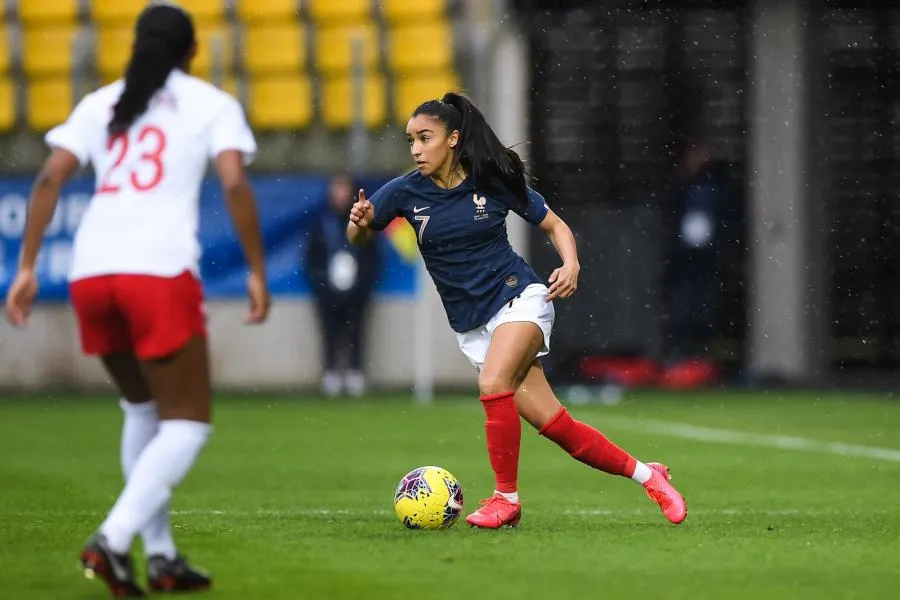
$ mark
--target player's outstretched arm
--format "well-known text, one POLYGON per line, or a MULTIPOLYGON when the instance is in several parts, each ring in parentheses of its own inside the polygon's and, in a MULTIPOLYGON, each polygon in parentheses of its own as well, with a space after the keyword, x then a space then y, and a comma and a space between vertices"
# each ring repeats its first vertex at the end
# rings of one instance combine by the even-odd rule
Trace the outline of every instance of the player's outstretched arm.
POLYGON ((75 173, 79 166, 79 159, 67 150, 56 147, 45 162, 35 181, 30 197, 27 218, 17 274, 10 288, 6 301, 6 309, 7 319, 16 326, 21 326, 26 323, 36 296, 38 287, 34 271, 36 260, 45 235, 45 231, 55 211, 62 187, 67 180, 75 173))
POLYGON ((251 306, 247 321, 251 323, 261 323, 267 319, 270 304, 261 229, 253 191, 245 175, 242 154, 236 150, 228 150, 220 153, 216 159, 216 166, 225 197, 226 203, 237 232, 240 242, 251 272, 247 283, 251 306))
POLYGON ((352 205, 347 231, 347 236, 350 243, 357 245, 368 243, 374 236, 375 232, 371 227, 375 218, 374 207, 366 197, 364 190, 360 189, 358 193, 358 200, 352 205))
POLYGON ((563 262, 562 266, 554 270, 548 281, 549 285, 547 300, 549 302, 556 298, 567 298, 573 295, 577 288, 580 266, 575 238, 569 226, 551 210, 550 210, 541 222, 539 226, 548 236, 563 262))

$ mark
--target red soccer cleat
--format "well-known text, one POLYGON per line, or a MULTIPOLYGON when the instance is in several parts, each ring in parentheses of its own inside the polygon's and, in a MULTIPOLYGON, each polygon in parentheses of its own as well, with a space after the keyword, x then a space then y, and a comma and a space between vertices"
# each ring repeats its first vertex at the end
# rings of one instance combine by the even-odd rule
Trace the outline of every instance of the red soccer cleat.
POLYGON ((669 483, 671 478, 668 467, 659 463, 648 463, 647 465, 653 472, 651 478, 643 485, 649 498, 659 505, 665 517, 673 524, 679 524, 685 520, 687 513, 686 502, 679 492, 669 483))
POLYGON ((518 525, 521 518, 521 504, 511 502, 498 494, 480 502, 481 508, 466 517, 467 523, 474 527, 490 529, 498 529, 502 527, 514 527, 518 525))

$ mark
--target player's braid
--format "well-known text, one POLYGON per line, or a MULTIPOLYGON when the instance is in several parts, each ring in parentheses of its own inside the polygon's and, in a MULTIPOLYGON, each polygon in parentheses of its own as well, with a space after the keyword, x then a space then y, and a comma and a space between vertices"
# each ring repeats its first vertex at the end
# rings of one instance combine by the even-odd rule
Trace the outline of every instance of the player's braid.
POLYGON ((165 83, 171 71, 183 63, 194 42, 194 29, 189 16, 179 8, 166 4, 155 4, 146 8, 137 21, 135 40, 130 60, 126 71, 124 89, 113 109, 113 116, 107 128, 111 136, 125 132, 137 118, 146 111, 153 96, 165 83))

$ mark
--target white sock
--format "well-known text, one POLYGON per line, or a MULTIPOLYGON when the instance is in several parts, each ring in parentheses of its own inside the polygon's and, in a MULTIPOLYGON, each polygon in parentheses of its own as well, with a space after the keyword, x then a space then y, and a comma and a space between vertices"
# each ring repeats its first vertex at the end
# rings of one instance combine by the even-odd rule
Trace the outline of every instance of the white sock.
POLYGON ((169 501, 173 490, 187 474, 211 433, 212 428, 209 424, 186 420, 165 420, 160 423, 158 433, 145 448, 134 465, 125 487, 99 531, 106 537, 110 548, 117 553, 126 553, 130 550, 133 538, 169 501))
POLYGON ((639 461, 636 461, 635 469, 631 479, 642 486, 645 483, 651 478, 653 471, 645 464, 639 461))
POLYGON ((350 395, 356 397, 360 397, 364 395, 366 391, 366 382, 365 377, 361 371, 351 370, 345 374, 344 382, 345 388, 350 395))
MULTIPOLYGON (((123 399, 119 403, 125 415, 121 441, 121 461, 123 473, 127 482, 139 456, 158 432, 159 420, 155 402, 137 403, 130 403, 123 399)), ((168 512, 170 504, 166 503, 148 522, 140 531, 146 556, 162 555, 171 560, 177 556, 177 551, 171 530, 168 512)))
POLYGON ((519 503, 519 496, 518 492, 514 492, 510 493, 500 492, 495 490, 494 495, 500 496, 504 498, 508 501, 512 503, 519 503))

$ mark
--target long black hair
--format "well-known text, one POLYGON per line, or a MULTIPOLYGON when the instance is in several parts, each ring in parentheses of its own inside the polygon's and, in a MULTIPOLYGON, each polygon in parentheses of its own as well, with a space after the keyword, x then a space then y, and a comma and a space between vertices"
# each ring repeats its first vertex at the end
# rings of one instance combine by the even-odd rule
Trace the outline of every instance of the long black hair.
POLYGON ((458 93, 448 92, 439 100, 430 100, 423 103, 416 108, 412 116, 425 115, 433 117, 442 123, 449 133, 455 130, 459 130, 459 140, 454 153, 451 165, 451 173, 460 167, 479 185, 501 190, 505 189, 514 194, 524 208, 527 204, 526 175, 524 162, 515 151, 503 145, 478 108, 466 97, 458 93))
POLYGON ((146 111, 153 96, 165 83, 171 71, 183 64, 195 42, 195 29, 190 16, 183 10, 171 4, 152 4, 142 11, 136 23, 132 54, 126 71, 124 89, 113 109, 113 115, 108 127, 109 135, 116 135, 126 131, 135 120, 146 111))

